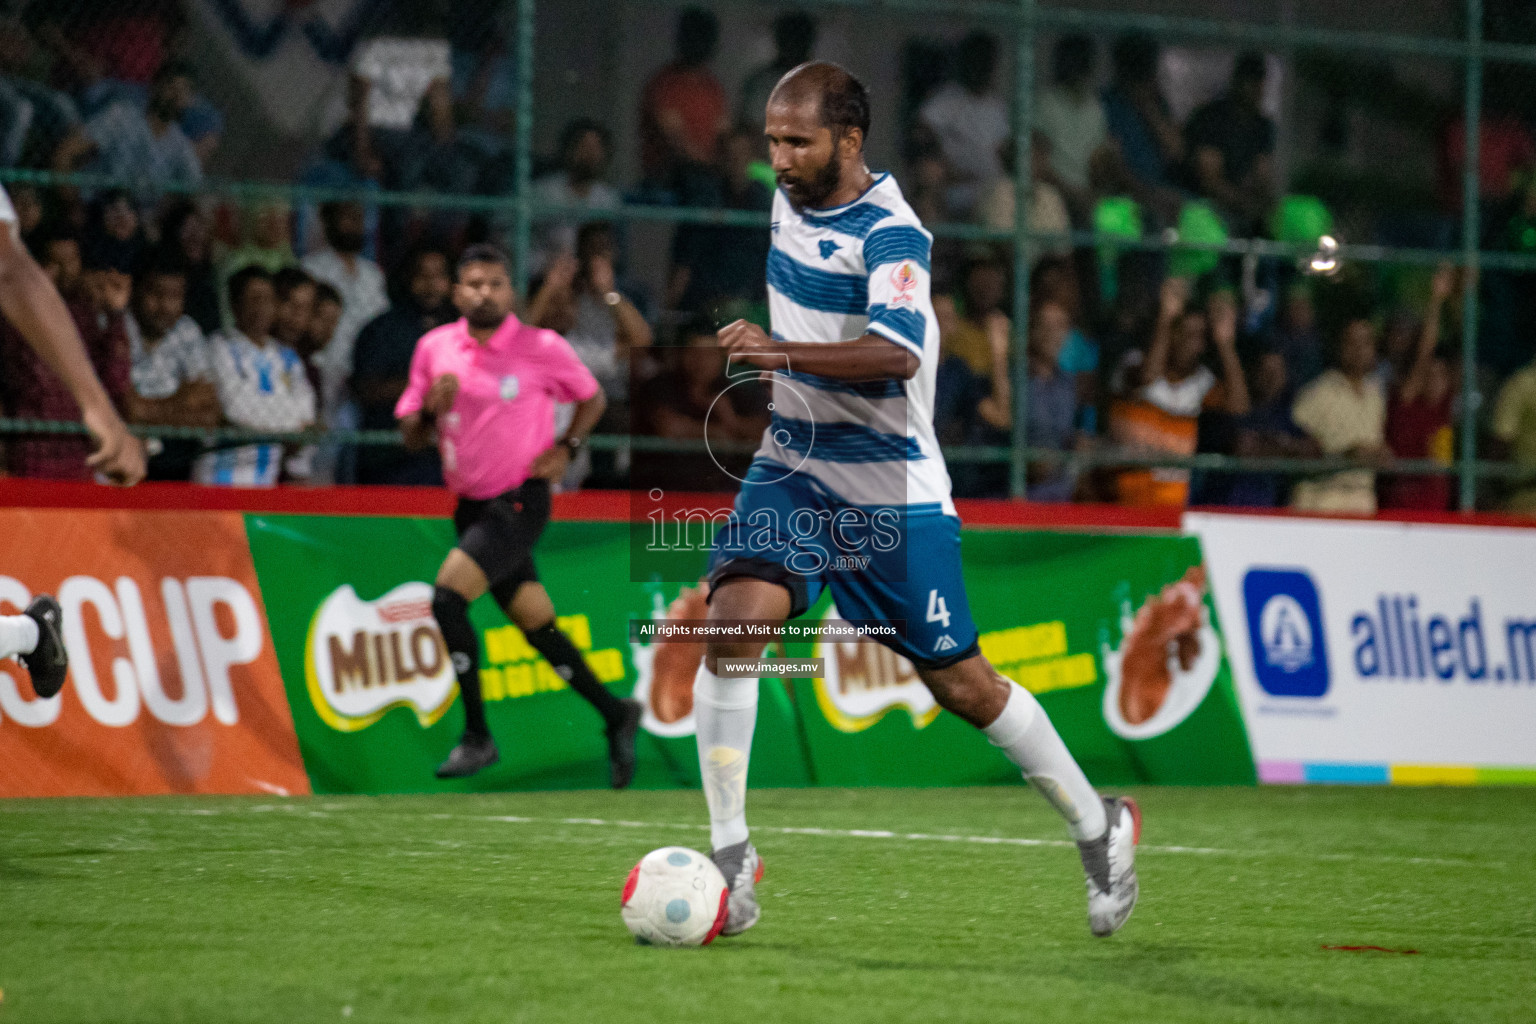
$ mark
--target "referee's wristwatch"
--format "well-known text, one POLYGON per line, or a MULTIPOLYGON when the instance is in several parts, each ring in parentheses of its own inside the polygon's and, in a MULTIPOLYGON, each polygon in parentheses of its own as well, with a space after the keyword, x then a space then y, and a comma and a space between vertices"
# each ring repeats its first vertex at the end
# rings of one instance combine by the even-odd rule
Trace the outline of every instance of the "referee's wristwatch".
POLYGON ((623 295, 616 290, 605 293, 602 297, 604 303, 610 307, 616 307, 624 301, 623 295))
POLYGON ((585 444, 585 438, 568 436, 561 439, 559 443, 566 448, 568 455, 574 458, 585 444))

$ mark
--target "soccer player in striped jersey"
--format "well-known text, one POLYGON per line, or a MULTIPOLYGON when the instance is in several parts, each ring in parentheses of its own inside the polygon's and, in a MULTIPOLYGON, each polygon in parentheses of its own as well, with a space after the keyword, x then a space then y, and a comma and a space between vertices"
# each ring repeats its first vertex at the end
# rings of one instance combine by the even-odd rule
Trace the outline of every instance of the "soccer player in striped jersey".
MULTIPOLYGON (((932 422, 939 339, 930 299, 930 238, 890 174, 872 175, 862 152, 869 127, 869 98, 860 82, 837 65, 813 61, 782 77, 766 106, 766 134, 779 188, 774 201, 768 274, 772 335, 743 320, 718 332, 730 359, 773 372, 772 418, 737 499, 732 519, 718 532, 710 566, 710 619, 783 621, 804 613, 827 585, 843 618, 905 624, 904 636, 879 640, 910 660, 941 706, 978 728, 1011 759, 1065 819, 1087 874, 1090 927, 1095 935, 1110 935, 1127 920, 1137 897, 1134 852, 1140 813, 1130 799, 1098 796, 1033 696, 996 672, 980 651, 960 571, 960 526, 932 422)), ((756 714, 758 680, 720 675, 722 659, 757 659, 761 641, 711 641, 694 683, 697 742, 711 824, 712 856, 731 886, 725 935, 738 934, 759 920, 755 887, 762 863, 750 841, 744 812, 747 768, 756 714)))

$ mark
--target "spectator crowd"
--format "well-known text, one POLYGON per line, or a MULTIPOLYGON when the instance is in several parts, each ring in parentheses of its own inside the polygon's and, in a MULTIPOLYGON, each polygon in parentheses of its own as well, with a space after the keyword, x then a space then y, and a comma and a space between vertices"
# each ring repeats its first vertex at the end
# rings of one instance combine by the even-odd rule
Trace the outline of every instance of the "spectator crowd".
MULTIPOLYGON (((1134 238, 1166 231, 1195 241, 1294 236, 1292 222, 1310 208, 1288 196, 1275 162, 1277 129, 1264 103, 1271 67, 1262 53, 1236 54, 1226 85, 1179 120, 1162 90, 1158 44, 1132 33, 1107 48, 1085 34, 1056 39, 1033 107, 1027 221, 1042 237, 1025 250, 1030 307, 1012 309, 1013 246, 940 237, 933 251, 934 306, 941 338, 935 425, 945 445, 1012 445, 1017 386, 1025 387, 1023 438, 1035 450, 1026 474, 1032 499, 1145 505, 1216 504, 1342 512, 1452 507, 1454 477, 1387 471, 1394 458, 1451 465, 1461 429, 1461 305, 1479 295, 1492 344, 1476 385, 1494 398, 1477 418, 1479 451, 1536 468, 1536 367, 1529 279, 1508 272, 1471 280, 1451 268, 1349 267, 1330 277, 1285 260, 1074 245, 1069 232, 1097 230, 1134 238), (1118 454, 1152 462, 1203 453, 1258 457, 1349 457, 1359 468, 1318 475, 1113 465, 1118 454), (1014 320, 1023 318, 1025 347, 1014 350, 1014 320)), ((327 430, 390 430, 417 337, 452 318, 453 256, 468 243, 506 240, 511 221, 459 209, 373 205, 369 189, 511 196, 505 40, 485 31, 484 4, 386 3, 371 30, 334 43, 350 70, 345 122, 315 150, 300 183, 350 188, 358 198, 309 206, 274 200, 235 206, 166 192, 200 182, 227 129, 181 52, 184 17, 178 0, 140 0, 131 6, 27 4, 0 20, 0 160, 5 166, 93 172, 121 183, 107 190, 10 185, 24 237, 65 298, 103 380, 131 423, 186 428, 240 427, 264 433, 314 432, 315 443, 208 442, 186 431, 159 444, 151 475, 218 485, 441 482, 436 453, 328 441, 327 430)), ((816 55, 817 21, 794 11, 773 22, 774 55, 729 95, 713 71, 721 28, 715 13, 692 7, 679 14, 673 52, 638 96, 638 180, 615 182, 610 127, 586 117, 569 123, 531 185, 535 202, 564 209, 534 224, 530 287, 518 315, 563 334, 604 386, 611 407, 599 431, 703 439, 706 423, 745 444, 761 430, 761 412, 732 401, 710 413, 724 364, 707 343, 713 328, 739 316, 766 322, 766 228, 707 223, 679 224, 659 275, 632 268, 618 209, 627 202, 767 213, 775 186, 761 134, 766 96, 783 72, 816 55)), ((965 222, 1007 232, 1015 225, 1015 138, 996 36, 975 31, 950 48, 942 74, 907 76, 898 175, 908 198, 928 224, 965 222)), ((1520 110, 1501 110, 1484 125, 1485 246, 1536 251, 1536 146, 1520 110)), ((16 420, 74 420, 73 403, 9 325, 0 323, 0 410, 16 420)), ((5 470, 16 476, 84 476, 79 436, 17 433, 3 438, 5 470)), ((1006 496, 1008 467, 959 461, 951 467, 958 495, 1006 496)), ((601 451, 574 464, 566 486, 626 484, 625 459, 601 451)), ((1512 486, 1494 496, 1515 509, 1536 513, 1536 485, 1512 486)), ((1448 141, 1441 156, 1445 177, 1459 181, 1460 150, 1448 141)))

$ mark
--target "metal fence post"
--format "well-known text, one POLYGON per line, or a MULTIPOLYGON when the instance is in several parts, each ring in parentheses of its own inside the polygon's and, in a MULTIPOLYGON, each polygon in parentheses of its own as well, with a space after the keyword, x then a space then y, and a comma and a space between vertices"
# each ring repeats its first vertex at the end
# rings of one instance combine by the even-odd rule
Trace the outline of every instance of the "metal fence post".
POLYGON ((531 241, 531 194, 534 36, 536 0, 518 0, 516 31, 517 77, 516 116, 514 144, 514 207, 513 256, 517 296, 525 305, 531 301, 527 286, 531 275, 530 259, 531 241))
POLYGON ((1482 29, 1482 0, 1467 0, 1467 53, 1464 71, 1464 105, 1465 137, 1464 142, 1462 244, 1466 280, 1479 283, 1465 295, 1462 313, 1462 412, 1460 457, 1461 467, 1459 505, 1464 512, 1474 510, 1476 501, 1477 427, 1481 401, 1477 378, 1477 336, 1480 307, 1480 204, 1479 187, 1481 100, 1483 70, 1482 29))
POLYGON ((1029 306, 1029 215, 1032 202, 1032 140, 1035 43, 1036 39, 1035 0, 1019 0, 1021 16, 1017 25, 1014 94, 1014 190, 1015 204, 1013 249, 1012 388, 1012 454, 1010 466, 1010 492, 1013 497, 1024 498, 1027 492, 1028 400, 1029 371, 1027 353, 1029 306))

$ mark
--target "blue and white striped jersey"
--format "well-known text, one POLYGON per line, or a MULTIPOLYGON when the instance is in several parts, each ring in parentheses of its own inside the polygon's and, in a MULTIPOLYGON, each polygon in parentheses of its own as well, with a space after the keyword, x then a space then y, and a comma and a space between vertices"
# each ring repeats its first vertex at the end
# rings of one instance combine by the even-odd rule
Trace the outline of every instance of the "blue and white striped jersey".
POLYGON ((775 195, 767 276, 773 337, 797 342, 835 343, 874 333, 919 355, 922 367, 911 380, 845 382, 803 373, 792 365, 774 374, 773 420, 756 455, 809 476, 838 499, 856 505, 905 505, 910 513, 954 513, 948 474, 933 428, 935 380, 939 356, 939 337, 930 297, 931 237, 905 200, 896 181, 887 172, 854 202, 837 208, 797 212, 780 189, 775 195))

